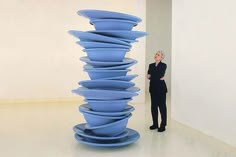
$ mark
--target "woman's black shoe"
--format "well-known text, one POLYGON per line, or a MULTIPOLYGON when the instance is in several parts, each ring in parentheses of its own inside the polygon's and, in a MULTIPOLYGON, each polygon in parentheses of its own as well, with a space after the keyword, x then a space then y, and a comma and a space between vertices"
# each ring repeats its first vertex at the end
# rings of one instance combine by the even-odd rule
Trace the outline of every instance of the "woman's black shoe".
POLYGON ((158 128, 158 126, 154 125, 153 125, 148 128, 151 130, 153 130, 158 128))
POLYGON ((164 132, 166 130, 165 127, 160 127, 159 129, 158 127, 158 132, 164 132))

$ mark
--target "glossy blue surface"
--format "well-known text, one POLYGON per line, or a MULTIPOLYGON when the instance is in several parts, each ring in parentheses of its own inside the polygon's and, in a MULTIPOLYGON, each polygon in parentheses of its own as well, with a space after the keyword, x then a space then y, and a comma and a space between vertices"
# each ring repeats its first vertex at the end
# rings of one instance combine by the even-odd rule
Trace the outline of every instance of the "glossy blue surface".
POLYGON ((126 42, 130 44, 133 43, 138 42, 138 40, 129 39, 121 38, 116 37, 116 39, 118 39, 122 41, 126 42))
POLYGON ((129 58, 125 58, 121 61, 119 62, 113 62, 109 61, 111 62, 94 61, 90 60, 88 57, 81 57, 80 60, 93 66, 94 67, 110 67, 117 66, 121 65, 130 64, 134 62, 136 62, 136 60, 129 58))
POLYGON ((120 112, 124 110, 128 104, 128 102, 132 100, 133 99, 129 99, 113 100, 95 100, 85 99, 84 101, 88 103, 88 105, 93 111, 102 112, 120 112))
POLYGON ((79 41, 89 41, 102 42, 113 43, 122 45, 131 46, 129 43, 125 42, 115 38, 106 36, 93 33, 86 32, 74 30, 70 30, 69 33, 70 34, 79 39, 81 40, 79 41))
POLYGON ((114 19, 98 19, 94 20, 90 20, 90 23, 94 26, 96 30, 130 30, 128 31, 132 30, 133 27, 137 25, 137 22, 132 21, 128 20, 114 19))
POLYGON ((85 9, 87 10, 79 10, 77 13, 77 14, 85 17, 91 20, 102 19, 120 19, 133 21, 137 23, 143 21, 139 17, 123 13, 116 12, 112 11, 98 10, 91 10, 85 9))
POLYGON ((77 134, 75 134, 75 139, 80 143, 85 144, 90 146, 101 147, 118 147, 125 146, 131 144, 135 142, 140 138, 140 134, 136 131, 132 129, 127 128, 128 130, 128 135, 125 137, 119 140, 109 141, 108 142, 104 140, 91 140, 91 139, 80 136, 77 134))
POLYGON ((104 90, 98 89, 100 90, 94 89, 90 89, 82 87, 77 88, 79 89, 72 90, 73 93, 78 94, 85 97, 85 99, 105 100, 115 100, 120 99, 131 98, 138 95, 136 92, 138 92, 140 89, 136 87, 128 88, 130 89, 120 91, 116 90, 104 90))
POLYGON ((141 37, 146 36, 147 34, 146 32, 138 31, 131 31, 115 30, 97 30, 93 31, 88 31, 88 32, 96 34, 103 35, 108 37, 121 38, 130 40, 134 40, 141 37))
MULTIPOLYGON (((133 107, 129 105, 127 105, 123 111, 117 112, 100 112, 94 111, 90 108, 88 104, 82 104, 84 105, 80 105, 79 108, 80 111, 96 115, 107 116, 123 116, 128 114, 134 111, 134 107, 133 107)), ((112 104, 111 105, 112 107, 112 104)))
POLYGON ((114 62, 117 62, 122 61, 125 57, 126 53, 130 50, 129 49, 113 48, 94 48, 92 49, 85 49, 82 51, 86 52, 89 59, 95 61, 114 62))
POLYGON ((98 69, 102 69, 106 70, 104 69, 111 70, 124 70, 132 66, 138 62, 136 61, 133 62, 129 64, 120 65, 116 66, 102 67, 94 67, 88 64, 84 65, 83 68, 86 69, 94 69, 94 68, 98 69))
POLYGON ((83 96, 87 103, 79 106, 79 111, 83 114, 84 118, 87 123, 75 125, 73 128, 76 140, 81 143, 92 146, 109 147, 118 147, 127 145, 132 143, 139 139, 140 135, 134 130, 127 128, 128 120, 132 116, 131 112, 135 109, 127 103, 131 101, 133 96, 138 96, 137 92, 141 89, 134 87, 135 84, 130 81, 139 75, 126 75, 130 71, 130 67, 137 63, 137 61, 129 58, 125 58, 126 53, 131 49, 131 44, 139 41, 135 39, 148 35, 146 32, 138 31, 132 31, 133 27, 137 25, 141 20, 140 18, 135 16, 117 12, 101 10, 87 10, 87 9, 76 12, 80 15, 89 19, 90 24, 94 26, 96 30, 92 31, 84 31, 70 30, 69 34, 79 39, 76 43, 84 48, 84 50, 86 57, 81 57, 80 60, 86 63, 83 68, 86 73, 87 71, 90 80, 79 81, 80 87, 71 91, 74 93, 83 96))
POLYGON ((97 140, 105 140, 103 141, 111 140, 115 140, 123 138, 128 136, 129 132, 130 129, 125 129, 125 131, 120 134, 116 136, 110 136, 112 137, 104 136, 99 136, 95 135, 92 131, 85 128, 86 123, 81 123, 83 124, 79 124, 73 127, 73 131, 78 135, 84 138, 94 139, 97 140))
POLYGON ((80 111, 83 115, 86 121, 89 125, 89 126, 93 127, 97 126, 95 127, 99 126, 109 124, 113 122, 115 122, 121 119, 125 119, 123 118, 127 117, 127 115, 115 116, 109 116, 101 115, 97 115, 82 111, 81 109, 80 111))
POLYGON ((106 90, 104 89, 113 90, 124 90, 128 88, 133 87, 135 84, 132 82, 123 81, 111 80, 83 80, 85 81, 80 81, 79 84, 80 85, 87 88, 92 89, 101 89, 106 90))
POLYGON ((127 75, 125 76, 111 77, 107 78, 103 78, 103 80, 117 80, 126 81, 130 81, 139 75, 127 75))
POLYGON ((92 48, 119 48, 130 49, 131 47, 131 45, 129 46, 117 44, 109 43, 102 42, 88 41, 77 41, 76 43, 83 47, 87 49, 92 48))
POLYGON ((114 136, 118 135, 124 131, 125 131, 129 118, 133 115, 131 113, 129 116, 125 116, 127 117, 120 120, 113 122, 112 122, 108 124, 96 126, 92 126, 88 124, 85 125, 85 128, 91 130, 94 134, 102 136, 114 136))
POLYGON ((88 72, 88 74, 91 80, 92 78, 92 80, 97 79, 108 78, 112 77, 125 76, 128 72, 129 70, 130 72, 130 69, 122 70, 108 70, 104 69, 106 70, 97 69, 93 68, 95 69, 84 69, 84 71, 88 72))

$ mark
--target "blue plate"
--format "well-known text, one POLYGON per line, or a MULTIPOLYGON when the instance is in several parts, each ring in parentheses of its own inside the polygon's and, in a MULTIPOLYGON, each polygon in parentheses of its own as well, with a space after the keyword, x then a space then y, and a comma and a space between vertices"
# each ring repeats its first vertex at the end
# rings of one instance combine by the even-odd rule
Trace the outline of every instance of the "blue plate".
POLYGON ((128 31, 132 30, 133 27, 137 25, 137 22, 132 21, 128 20, 112 19, 95 19, 97 20, 92 20, 91 19, 90 24, 94 25, 95 29, 98 30, 130 30, 128 31))
POLYGON ((108 69, 102 70, 97 69, 93 68, 95 69, 84 69, 84 71, 88 72, 88 74, 90 78, 90 79, 94 80, 95 79, 107 78, 120 76, 124 76, 130 71, 131 71, 130 69, 120 70, 106 70, 108 69))
POLYGON ((102 125, 94 126, 89 125, 91 124, 87 124, 86 123, 85 128, 90 130, 97 135, 106 136, 116 136, 125 131, 129 118, 133 115, 130 113, 129 115, 124 118, 121 119, 113 122, 102 125))
MULTIPOLYGON (((101 78, 104 80, 115 80, 126 81, 130 81, 139 75, 127 75, 125 76, 112 77, 106 78, 101 78)), ((101 79, 96 79, 99 80, 101 79)))
POLYGON ((84 124, 79 124, 73 127, 73 131, 78 135, 84 138, 86 138, 98 140, 115 140, 123 138, 128 136, 129 130, 130 129, 127 129, 123 132, 120 134, 116 136, 110 136, 112 137, 104 136, 98 136, 96 135, 92 132, 90 132, 92 131, 85 128, 86 123, 82 123, 84 124))
POLYGON ((118 62, 122 61, 125 57, 126 53, 130 50, 129 49, 113 48, 94 48, 92 49, 84 49, 83 51, 87 53, 89 59, 95 61, 114 62, 118 62))
POLYGON ((109 116, 101 115, 97 115, 82 111, 81 109, 80 111, 83 115, 85 119, 89 126, 94 127, 98 127, 112 123, 121 120, 119 119, 124 119, 130 114, 118 116, 109 116))
POLYGON ((97 30, 93 31, 88 31, 88 32, 96 34, 105 36, 109 37, 113 37, 117 39, 118 38, 123 38, 119 40, 125 39, 132 40, 130 41, 137 39, 135 38, 139 38, 147 35, 147 33, 146 32, 138 31, 132 31, 116 30, 97 30))
POLYGON ((123 138, 117 141, 118 140, 113 141, 97 140, 91 140, 88 138, 82 137, 76 134, 75 135, 75 139, 80 143, 85 144, 90 146, 103 147, 118 147, 125 146, 131 144, 135 142, 140 138, 140 134, 136 131, 132 129, 127 128, 126 130, 128 130, 128 136, 127 134, 126 138, 123 138))
POLYGON ((123 13, 115 12, 111 11, 99 10, 79 10, 77 13, 77 14, 85 17, 91 20, 102 19, 121 19, 133 21, 137 23, 143 21, 139 17, 123 13))
POLYGON ((91 110, 91 108, 89 108, 88 104, 82 104, 84 105, 80 105, 79 108, 80 111, 85 112, 92 114, 98 115, 111 116, 119 116, 126 115, 134 111, 134 107, 129 105, 127 105, 125 109, 123 111, 119 112, 99 112, 91 110))
POLYGON ((132 66, 138 62, 136 61, 133 62, 129 64, 120 65, 116 66, 104 67, 94 67, 88 64, 84 65, 83 68, 86 69, 101 69, 106 70, 104 69, 111 70, 124 70, 132 66))
POLYGON ((118 44, 108 43, 101 42, 85 41, 77 41, 76 43, 83 47, 87 49, 94 48, 120 48, 129 49, 132 47, 130 46, 122 45, 118 44))
POLYGON ((132 82, 123 81, 111 80, 82 80, 84 81, 80 81, 79 84, 80 85, 87 88, 91 89, 95 89, 112 90, 124 90, 128 88, 133 87, 135 84, 132 82))
POLYGON ((85 97, 87 99, 105 100, 111 100, 124 99, 139 95, 135 92, 138 92, 140 89, 136 87, 132 87, 126 90, 119 91, 117 90, 104 90, 98 89, 100 90, 94 89, 90 89, 82 87, 77 88, 79 89, 72 90, 72 93, 78 94, 85 97))
POLYGON ((70 34, 74 36, 75 37, 80 39, 80 41, 89 41, 102 42, 113 43, 122 45, 131 46, 130 44, 124 41, 122 41, 118 39, 112 37, 108 37, 106 36, 93 33, 86 32, 73 30, 70 30, 69 33, 70 34))
POLYGON ((102 67, 95 67, 89 64, 86 64, 82 67, 85 69, 90 69, 105 70, 124 70, 132 66, 138 62, 136 61, 133 62, 133 63, 121 65, 116 66, 102 67))
POLYGON ((110 62, 94 61, 91 60, 87 57, 81 57, 80 60, 89 64, 95 67, 108 67, 122 65, 126 64, 130 64, 136 61, 136 60, 129 58, 124 58, 122 61, 118 62, 110 62))
POLYGON ((128 44, 138 42, 138 40, 134 40, 121 38, 115 38, 125 42, 130 43, 128 44))
POLYGON ((93 111, 102 112, 119 112, 123 111, 128 104, 128 102, 132 100, 133 99, 129 99, 113 100, 95 100, 85 99, 84 101, 88 103, 88 105, 93 111))

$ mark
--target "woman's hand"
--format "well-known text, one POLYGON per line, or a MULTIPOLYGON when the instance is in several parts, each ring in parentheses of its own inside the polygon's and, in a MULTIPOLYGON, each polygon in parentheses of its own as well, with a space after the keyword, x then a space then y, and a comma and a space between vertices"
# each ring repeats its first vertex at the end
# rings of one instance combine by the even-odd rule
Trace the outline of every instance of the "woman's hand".
POLYGON ((150 79, 151 75, 149 73, 147 76, 147 79, 150 79))
POLYGON ((161 78, 160 79, 160 80, 164 80, 164 77, 163 77, 161 78))

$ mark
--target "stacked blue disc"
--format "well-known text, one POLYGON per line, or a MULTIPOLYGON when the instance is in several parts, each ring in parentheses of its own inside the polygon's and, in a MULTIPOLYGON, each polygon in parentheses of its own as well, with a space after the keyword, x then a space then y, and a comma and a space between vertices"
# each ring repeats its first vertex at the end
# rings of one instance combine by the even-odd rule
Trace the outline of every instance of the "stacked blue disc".
POLYGON ((79 82, 80 87, 79 87, 71 92, 81 95, 85 97, 85 103, 79 106, 79 110, 84 116, 86 123, 79 124, 73 127, 76 140, 81 143, 93 146, 112 147, 128 145, 138 140, 140 136, 138 132, 127 127, 128 120, 132 116, 131 112, 135 109, 127 103, 132 100, 132 97, 137 96, 139 90, 131 80, 138 76, 126 74, 130 71, 129 67, 130 67, 138 62, 134 59, 124 57, 131 48, 131 43, 137 42, 137 38, 145 36, 146 32, 136 31, 132 31, 132 28, 142 21, 138 17, 122 13, 99 10, 79 10, 78 14, 89 19, 91 24, 96 28, 92 31, 84 31, 72 30, 68 32, 80 40, 81 41, 75 42, 84 48, 83 50, 87 55, 79 59, 86 63, 84 69, 88 74, 91 80, 84 80, 79 82))

